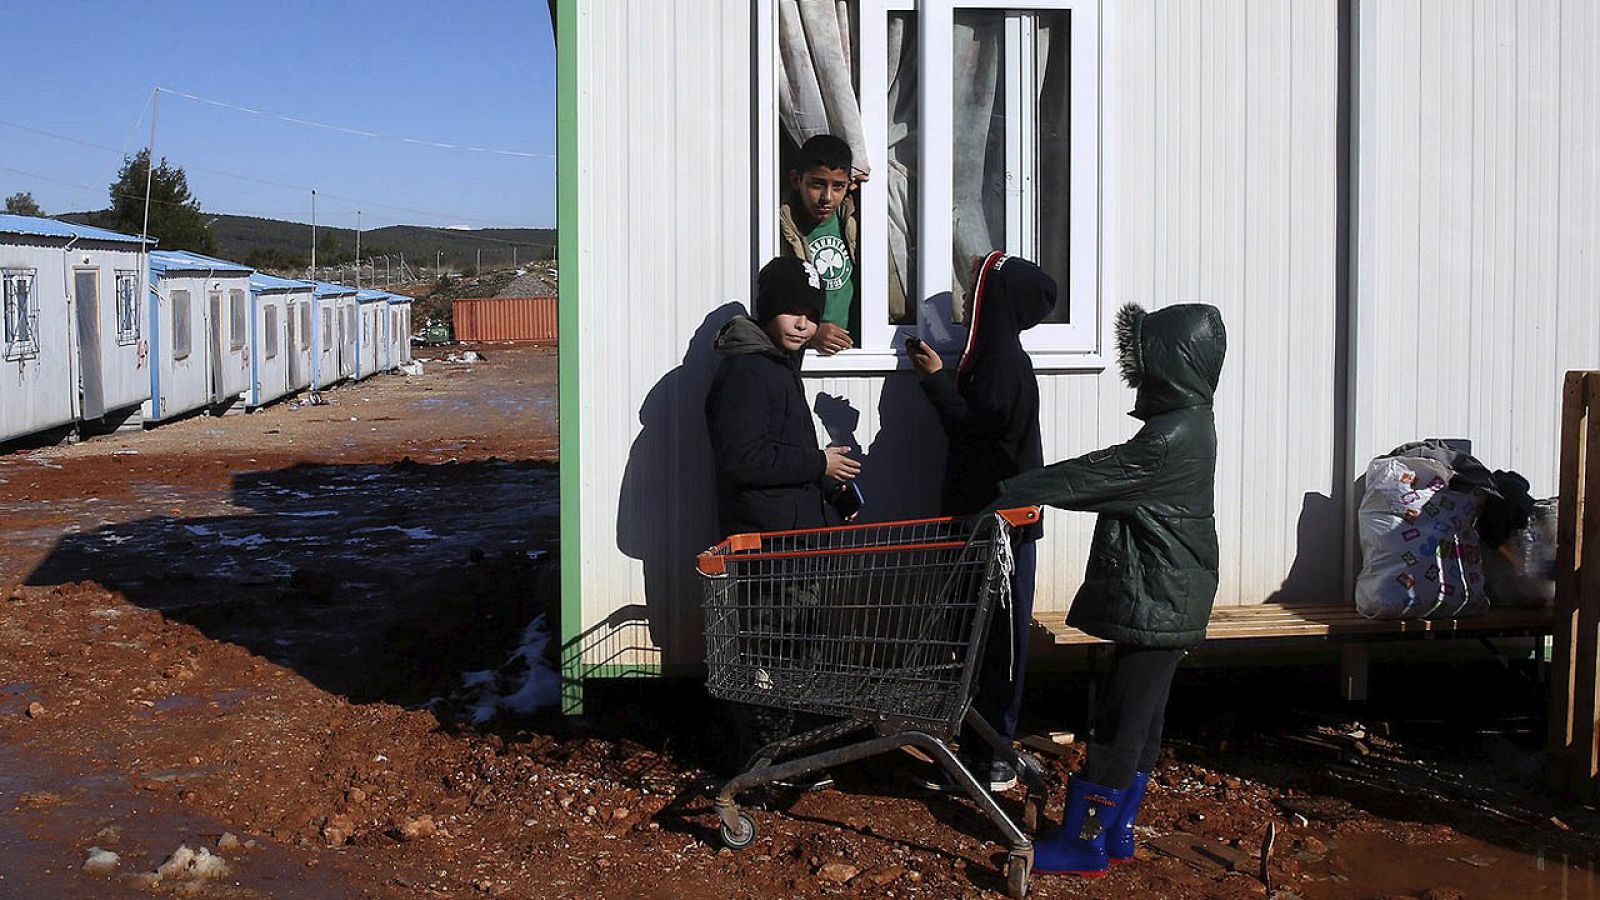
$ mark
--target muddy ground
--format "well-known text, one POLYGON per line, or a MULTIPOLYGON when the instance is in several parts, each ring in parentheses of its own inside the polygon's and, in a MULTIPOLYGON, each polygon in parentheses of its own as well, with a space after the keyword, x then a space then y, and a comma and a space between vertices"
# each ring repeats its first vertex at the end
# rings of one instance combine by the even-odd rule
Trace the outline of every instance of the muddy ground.
MULTIPOLYGON (((551 601, 557 532, 555 354, 549 350, 491 345, 478 365, 429 364, 423 377, 385 376, 327 393, 328 405, 281 405, 256 414, 184 420, 151 430, 0 458, 0 896, 557 897, 994 896, 1003 855, 987 823, 965 801, 928 797, 914 783, 926 765, 900 753, 838 773, 839 789, 800 797, 771 796, 754 814, 761 837, 741 854, 721 850, 707 793, 729 738, 694 685, 647 683, 591 692, 590 717, 573 722, 550 712, 471 725, 451 697, 465 672, 497 668, 551 601), (224 859, 204 858, 150 877, 181 844, 224 859), (92 847, 119 854, 101 875, 83 871, 92 847)), ((1337 704, 1328 668, 1186 668, 1173 696, 1170 745, 1149 800, 1139 860, 1096 882, 1036 879, 1035 897, 1600 897, 1600 815, 1546 795, 1538 783, 1541 695, 1531 663, 1502 664, 1466 645, 1453 661, 1377 664, 1371 705, 1337 704)), ((1033 680, 1028 730, 1077 730, 1085 718, 1087 678, 1060 671, 1033 680)), ((1045 758, 1060 780, 1082 753, 1074 743, 1045 758)))

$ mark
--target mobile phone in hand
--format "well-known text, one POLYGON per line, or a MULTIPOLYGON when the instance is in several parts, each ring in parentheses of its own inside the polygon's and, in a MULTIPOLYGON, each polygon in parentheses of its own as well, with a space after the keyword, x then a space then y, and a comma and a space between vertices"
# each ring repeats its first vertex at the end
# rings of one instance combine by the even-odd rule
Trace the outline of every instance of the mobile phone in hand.
POLYGON ((915 336, 907 336, 905 339, 905 346, 908 352, 913 353, 917 353, 922 350, 924 343, 921 339, 915 336))
POLYGON ((846 482, 835 489, 831 497, 830 501, 843 520, 847 522, 852 521, 860 513, 864 506, 864 498, 860 489, 854 482, 846 482))

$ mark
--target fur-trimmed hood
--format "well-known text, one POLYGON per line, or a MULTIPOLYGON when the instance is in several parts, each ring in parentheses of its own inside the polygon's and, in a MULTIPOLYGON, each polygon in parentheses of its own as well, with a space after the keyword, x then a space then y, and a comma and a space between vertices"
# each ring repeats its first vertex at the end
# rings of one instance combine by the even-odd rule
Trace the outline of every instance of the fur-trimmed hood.
POLYGON ((1133 416, 1144 420, 1179 409, 1212 405, 1226 353, 1226 332, 1219 309, 1207 304, 1180 304, 1149 312, 1134 303, 1121 307, 1116 318, 1116 339, 1119 365, 1125 382, 1138 392, 1133 416))

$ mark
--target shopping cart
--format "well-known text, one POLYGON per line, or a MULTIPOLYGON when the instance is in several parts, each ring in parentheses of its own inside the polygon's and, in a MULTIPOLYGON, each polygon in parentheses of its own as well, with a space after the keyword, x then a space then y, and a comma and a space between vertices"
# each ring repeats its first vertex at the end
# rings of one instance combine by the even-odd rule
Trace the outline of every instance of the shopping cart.
POLYGON ((1016 769, 1026 789, 1023 826, 1035 830, 1045 795, 1044 769, 1031 756, 1019 753, 970 707, 991 616, 1010 613, 1011 529, 1040 520, 1036 506, 967 519, 942 518, 734 536, 701 554, 697 563, 704 586, 706 655, 709 693, 723 700, 789 712, 828 716, 829 724, 769 744, 757 751, 742 773, 723 785, 716 799, 724 844, 733 849, 747 848, 756 838, 755 822, 737 806, 736 796, 754 787, 790 779, 904 747, 915 747, 938 763, 1002 832, 1010 848, 1005 874, 1011 896, 1025 895, 1033 858, 1032 842, 947 745, 965 723, 1016 769), (795 758, 795 752, 853 735, 860 740, 795 758))

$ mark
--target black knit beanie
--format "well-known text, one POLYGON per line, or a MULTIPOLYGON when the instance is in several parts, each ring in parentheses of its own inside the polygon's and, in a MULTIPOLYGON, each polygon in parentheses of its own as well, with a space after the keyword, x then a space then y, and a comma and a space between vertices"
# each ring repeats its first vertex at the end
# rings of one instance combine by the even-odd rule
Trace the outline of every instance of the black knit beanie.
POLYGON ((821 288, 821 280, 811 263, 792 257, 776 257, 759 271, 753 312, 755 321, 764 325, 780 314, 813 314, 819 319, 824 308, 825 296, 821 288))

